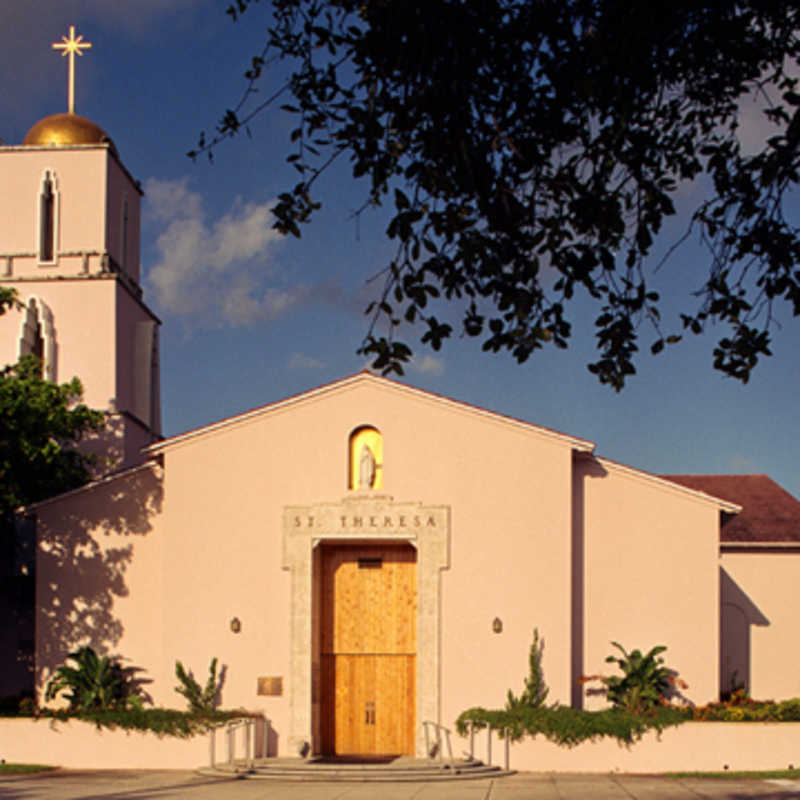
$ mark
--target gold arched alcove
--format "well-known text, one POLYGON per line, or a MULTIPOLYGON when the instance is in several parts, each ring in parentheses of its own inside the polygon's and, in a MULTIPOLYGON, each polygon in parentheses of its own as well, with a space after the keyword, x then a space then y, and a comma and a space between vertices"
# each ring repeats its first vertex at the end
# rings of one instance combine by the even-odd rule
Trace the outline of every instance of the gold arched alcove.
POLYGON ((383 442, 381 432, 372 425, 363 425, 354 429, 350 435, 348 453, 349 458, 348 483, 348 489, 379 490, 383 489, 383 442))

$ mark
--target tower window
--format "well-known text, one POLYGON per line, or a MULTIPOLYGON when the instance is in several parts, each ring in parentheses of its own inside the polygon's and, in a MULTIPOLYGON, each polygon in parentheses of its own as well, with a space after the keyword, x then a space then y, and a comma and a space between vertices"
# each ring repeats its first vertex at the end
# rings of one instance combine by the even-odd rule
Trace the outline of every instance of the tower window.
POLYGON ((52 171, 46 170, 43 178, 39 198, 39 261, 44 262, 51 262, 55 261, 56 241, 57 195, 54 177, 52 171))

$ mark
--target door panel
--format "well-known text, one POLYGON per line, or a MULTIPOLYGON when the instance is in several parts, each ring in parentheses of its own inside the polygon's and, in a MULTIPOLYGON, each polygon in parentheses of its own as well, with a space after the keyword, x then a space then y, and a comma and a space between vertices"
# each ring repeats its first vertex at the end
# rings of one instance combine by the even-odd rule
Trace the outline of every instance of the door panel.
POLYGON ((322 684, 329 697, 334 697, 327 714, 323 715, 322 738, 328 745, 323 751, 340 755, 366 754, 414 754, 415 656, 391 654, 362 655, 322 655, 322 684))
POLYGON ((410 546, 328 548, 323 549, 322 585, 321 653, 416 653, 416 551, 410 546))
POLYGON ((323 548, 321 586, 321 689, 322 695, 321 744, 323 753, 342 755, 371 754, 414 754, 416 643, 416 552, 408 545, 323 548))

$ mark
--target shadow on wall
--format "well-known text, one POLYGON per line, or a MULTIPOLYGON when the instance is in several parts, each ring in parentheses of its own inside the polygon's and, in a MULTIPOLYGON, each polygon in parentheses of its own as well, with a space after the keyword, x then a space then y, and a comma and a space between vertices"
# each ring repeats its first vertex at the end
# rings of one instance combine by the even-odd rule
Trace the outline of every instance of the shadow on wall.
POLYGON ((111 472, 122 469, 125 455, 124 438, 124 426, 121 418, 117 415, 107 414, 103 427, 98 431, 84 437, 80 445, 80 450, 94 458, 95 462, 92 470, 92 479, 100 479, 111 472))
POLYGON ((80 450, 96 459, 92 471, 92 479, 99 479, 113 472, 129 468, 140 462, 140 449, 154 441, 153 435, 143 423, 127 412, 116 412, 106 413, 105 422, 101 430, 84 437, 80 445, 80 450))
POLYGON ((6 515, 0 518, 0 703, 14 710, 24 693, 30 693, 33 688, 34 655, 35 551, 35 530, 31 520, 6 515))
POLYGON ((152 520, 161 510, 163 495, 161 469, 154 464, 148 464, 130 473, 78 492, 55 503, 46 503, 37 510, 36 617, 36 684, 42 687, 57 666, 62 664, 69 653, 84 645, 90 646, 100 655, 112 655, 123 634, 123 624, 114 614, 115 598, 128 596, 125 573, 133 557, 136 537, 144 537, 152 531, 152 520))
POLYGON ((751 625, 767 626, 771 623, 749 597, 724 569, 720 566, 720 593, 721 615, 720 644, 720 690, 723 697, 740 688, 744 688, 749 692, 751 688, 751 625))
POLYGON ((584 516, 585 500, 584 482, 590 478, 603 478, 607 476, 607 471, 592 455, 577 454, 573 455, 572 519, 571 568, 571 705, 575 708, 584 708, 584 692, 582 680, 585 671, 584 658, 584 579, 585 520, 584 516))

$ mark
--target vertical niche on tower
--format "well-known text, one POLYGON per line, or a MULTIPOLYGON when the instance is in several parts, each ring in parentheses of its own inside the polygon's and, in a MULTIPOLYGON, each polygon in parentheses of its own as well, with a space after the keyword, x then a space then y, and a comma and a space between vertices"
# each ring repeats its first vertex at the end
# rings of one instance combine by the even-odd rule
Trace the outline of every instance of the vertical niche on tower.
POLYGON ((347 485, 349 490, 380 490, 384 488, 383 475, 383 437, 379 430, 371 425, 361 425, 354 429, 349 436, 348 447, 348 481, 347 485))
POLYGON ((26 304, 21 323, 19 341, 18 356, 35 355, 41 362, 41 374, 46 381, 56 381, 56 347, 52 313, 49 307, 39 297, 31 297, 26 304))
POLYGON ((59 195, 55 173, 53 169, 45 169, 41 179, 38 200, 37 226, 38 230, 38 262, 43 265, 54 265, 57 261, 58 224, 59 214, 59 195))

